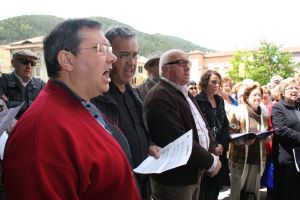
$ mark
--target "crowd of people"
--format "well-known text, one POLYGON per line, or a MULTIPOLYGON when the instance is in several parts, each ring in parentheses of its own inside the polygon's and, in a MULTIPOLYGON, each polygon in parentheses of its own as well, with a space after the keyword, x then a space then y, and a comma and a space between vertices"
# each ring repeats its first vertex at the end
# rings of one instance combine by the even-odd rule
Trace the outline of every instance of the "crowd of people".
MULTIPOLYGON (((294 148, 300 147, 300 110, 299 104, 300 94, 300 80, 297 76, 284 79, 278 75, 274 75, 268 84, 263 86, 259 83, 249 79, 242 82, 233 84, 233 81, 228 77, 221 78, 217 71, 209 70, 202 75, 197 91, 200 91, 195 96, 205 117, 211 125, 212 130, 219 130, 221 129, 215 129, 221 120, 224 112, 227 118, 220 124, 227 128, 221 130, 221 137, 225 138, 234 133, 253 132, 259 132, 275 130, 272 135, 262 140, 251 139, 237 142, 233 142, 227 138, 228 152, 227 156, 228 162, 222 162, 222 168, 228 163, 230 176, 230 199, 236 200, 243 199, 260 199, 260 189, 267 186, 267 195, 266 199, 283 200, 298 199, 300 195, 300 172, 297 170, 293 153, 294 148), (211 87, 203 86, 206 80, 211 81, 211 87)), ((204 194, 203 199, 217 199, 216 196, 212 198, 210 196, 213 187, 225 186, 224 179, 217 179, 214 184, 210 184, 212 179, 206 180, 205 175, 203 178, 204 185, 201 189, 204 194)), ((195 89, 190 87, 190 92, 194 93, 195 89)), ((221 170, 215 178, 222 175, 221 170)), ((217 140, 218 135, 214 136, 217 140)))
POLYGON ((33 77, 33 70, 39 57, 33 52, 24 50, 14 52, 11 61, 14 72, 0 76, 0 111, 22 105, 15 119, 5 133, 0 133, 6 142, 0 148, 3 158, 1 162, 2 174, 0 199, 82 199, 175 200, 218 200, 219 192, 225 187, 230 187, 230 200, 260 200, 260 187, 268 187, 267 200, 297 200, 300 196, 300 174, 297 170, 292 150, 300 147, 300 81, 299 77, 284 79, 276 74, 265 87, 250 79, 236 84, 228 77, 222 77, 217 71, 209 70, 202 74, 199 84, 190 80, 190 63, 187 53, 179 49, 171 49, 164 52, 157 51, 150 54, 144 66, 148 73, 148 79, 139 86, 134 87, 129 84, 135 74, 139 52, 139 46, 136 33, 127 26, 114 26, 104 32, 101 23, 88 19, 68 19, 55 27, 44 39, 44 56, 49 80, 46 84, 40 79, 33 77), (181 136, 192 129, 192 151, 187 164, 156 174, 149 175, 134 173, 133 169, 138 166, 150 155, 159 160, 161 149, 181 136), (249 138, 233 141, 230 136, 235 133, 262 132, 269 130, 273 134, 261 139, 249 138))

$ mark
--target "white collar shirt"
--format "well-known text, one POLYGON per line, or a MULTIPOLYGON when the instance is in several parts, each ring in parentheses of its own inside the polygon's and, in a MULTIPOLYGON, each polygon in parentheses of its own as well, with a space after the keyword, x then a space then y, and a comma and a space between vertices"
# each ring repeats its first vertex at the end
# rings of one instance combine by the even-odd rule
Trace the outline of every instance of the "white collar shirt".
POLYGON ((22 78, 18 75, 17 74, 16 72, 15 75, 18 81, 25 87, 26 87, 26 85, 32 80, 30 79, 26 82, 24 82, 22 78))
POLYGON ((182 92, 186 99, 189 104, 190 108, 194 121, 196 125, 197 132, 199 139, 199 144, 204 148, 207 150, 208 150, 210 141, 208 134, 208 130, 204 121, 199 111, 192 100, 190 98, 188 95, 188 87, 179 85, 172 81, 163 77, 162 78, 163 80, 169 83, 173 86, 178 89, 182 92))

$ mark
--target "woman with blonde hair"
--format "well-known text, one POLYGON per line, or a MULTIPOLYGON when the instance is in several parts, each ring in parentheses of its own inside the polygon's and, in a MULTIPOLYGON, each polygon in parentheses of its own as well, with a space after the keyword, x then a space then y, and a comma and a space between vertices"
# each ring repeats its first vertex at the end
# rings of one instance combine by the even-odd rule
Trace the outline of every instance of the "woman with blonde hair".
POLYGON ((283 81, 280 85, 281 96, 281 100, 273 106, 272 111, 272 120, 273 128, 278 128, 278 131, 275 132, 273 139, 273 145, 274 173, 274 181, 273 198, 276 200, 298 200, 300 196, 300 173, 298 173, 295 166, 292 152, 293 148, 300 148, 300 111, 297 102, 299 95, 299 91, 300 89, 297 81, 293 79, 286 80, 288 81, 283 81))
POLYGON ((227 115, 229 114, 231 110, 238 106, 238 101, 234 98, 230 95, 232 95, 232 91, 233 83, 232 79, 228 77, 224 77, 222 80, 222 83, 221 94, 224 100, 225 106, 225 110, 227 115))

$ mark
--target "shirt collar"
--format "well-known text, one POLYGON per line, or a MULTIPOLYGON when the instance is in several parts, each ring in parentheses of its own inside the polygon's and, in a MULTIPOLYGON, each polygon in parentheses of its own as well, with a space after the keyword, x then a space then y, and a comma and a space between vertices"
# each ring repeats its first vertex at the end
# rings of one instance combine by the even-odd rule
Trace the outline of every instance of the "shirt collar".
POLYGON ((30 82, 32 78, 31 78, 26 82, 24 82, 22 78, 18 75, 17 74, 15 71, 14 74, 18 81, 25 87, 26 87, 26 85, 30 82))
POLYGON ((164 77, 161 77, 161 79, 167 82, 179 90, 183 93, 185 97, 188 97, 188 90, 189 92, 187 85, 182 86, 177 84, 177 83, 174 82, 164 77))

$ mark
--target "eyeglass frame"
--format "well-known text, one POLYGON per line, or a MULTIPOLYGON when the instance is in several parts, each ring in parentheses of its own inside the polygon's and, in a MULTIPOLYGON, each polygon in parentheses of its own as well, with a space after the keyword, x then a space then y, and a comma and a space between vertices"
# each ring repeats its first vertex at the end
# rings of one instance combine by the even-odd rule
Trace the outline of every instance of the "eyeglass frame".
POLYGON ((120 51, 122 52, 116 53, 114 51, 114 54, 118 57, 116 58, 123 60, 121 61, 127 62, 132 59, 135 60, 136 60, 140 57, 140 53, 138 52, 133 52, 133 53, 125 51, 120 51))
POLYGON ((163 64, 166 65, 174 65, 175 64, 181 67, 184 67, 191 68, 191 63, 190 62, 185 60, 180 59, 178 60, 173 61, 163 64))
POLYGON ((296 86, 291 86, 293 87, 289 86, 286 86, 288 87, 283 90, 286 90, 292 92, 294 88, 297 92, 299 92, 300 88, 296 86), (291 88, 287 88, 289 87, 291 87, 291 88))
POLYGON ((35 67, 37 63, 36 61, 31 60, 24 58, 17 58, 17 62, 18 60, 21 64, 27 66, 30 62, 31 66, 31 67, 35 67))
POLYGON ((96 49, 97 54, 100 55, 107 55, 109 51, 111 54, 112 52, 112 46, 109 44, 104 44, 106 43, 101 44, 99 43, 95 46, 83 48, 78 48, 78 50, 94 49, 96 49))

